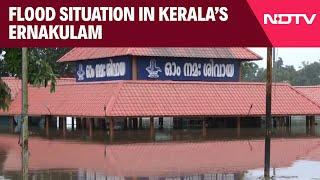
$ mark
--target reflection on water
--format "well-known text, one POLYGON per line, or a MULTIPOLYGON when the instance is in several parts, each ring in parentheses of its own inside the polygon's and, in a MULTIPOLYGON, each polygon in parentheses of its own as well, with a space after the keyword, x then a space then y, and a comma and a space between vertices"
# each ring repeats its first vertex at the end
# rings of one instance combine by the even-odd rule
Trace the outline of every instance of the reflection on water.
MULTIPOLYGON (((318 179, 320 178, 319 171, 320 167, 320 163, 319 161, 299 160, 295 162, 289 167, 275 168, 274 168, 270 170, 270 175, 271 175, 276 179, 303 179, 307 180, 314 179, 318 179)), ((250 170, 244 175, 244 179, 257 179, 263 176, 263 169, 256 169, 254 170, 250 170)))
MULTIPOLYGON (((60 179, 64 180, 77 179, 206 179, 256 179, 261 177, 263 173, 264 133, 263 128, 247 129, 208 129, 204 134, 201 129, 157 130, 154 137, 150 139, 150 132, 146 130, 138 130, 116 131, 112 140, 105 131, 96 130, 90 133, 85 129, 64 132, 54 129, 46 130, 33 127, 31 131, 30 146, 30 179, 60 179)), ((295 124, 290 128, 279 128, 273 130, 273 138, 271 146, 271 159, 272 173, 278 178, 288 178, 299 179, 320 178, 314 170, 320 168, 320 127, 311 130, 305 129, 305 122, 295 124)), ((2 129, 0 136, 0 179, 20 179, 20 148, 18 144, 18 136, 10 133, 7 129, 2 129)))
MULTIPOLYGON (((188 176, 170 176, 166 177, 160 176, 146 177, 148 176, 142 177, 123 177, 111 176, 107 176, 101 173, 87 170, 47 170, 45 171, 34 171, 30 172, 29 177, 30 175, 30 179, 37 179, 42 180, 46 179, 59 180, 65 180, 63 179, 69 180, 73 179, 74 180, 100 180, 110 179, 114 180, 131 179, 138 179, 142 180, 149 179, 159 179, 176 180, 180 179, 193 180, 202 180, 206 179, 219 180, 226 180, 243 179, 244 175, 245 174, 239 173, 217 173, 209 174, 211 173, 203 174, 199 174, 188 176)), ((21 179, 20 175, 17 173, 9 172, 5 176, 0 176, 0 178, 7 179, 21 179)))

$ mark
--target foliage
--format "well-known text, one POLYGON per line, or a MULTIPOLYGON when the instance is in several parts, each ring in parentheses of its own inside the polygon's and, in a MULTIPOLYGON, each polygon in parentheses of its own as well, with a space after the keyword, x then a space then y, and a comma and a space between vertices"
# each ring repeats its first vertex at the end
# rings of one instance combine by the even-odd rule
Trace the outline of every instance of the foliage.
POLYGON ((318 62, 310 63, 303 62, 302 64, 303 66, 299 71, 298 69, 297 74, 292 83, 292 84, 297 85, 320 85, 320 59, 318 62))
MULTIPOLYGON (((29 63, 28 68, 28 79, 30 84, 37 86, 45 86, 50 85, 50 90, 52 93, 55 89, 56 79, 62 76, 69 76, 72 72, 72 66, 68 64, 56 63, 57 60, 69 50, 69 48, 28 48, 28 59, 29 63)), ((7 48, 3 49, 0 49, 0 53, 5 52, 4 56, 0 58, 0 77, 4 77, 8 76, 21 78, 21 71, 22 65, 21 61, 22 57, 21 50, 20 48, 7 48)), ((0 89, 3 91, 0 91, 0 109, 8 105, 4 104, 9 102, 5 98, 8 93, 8 89, 3 82, 0 85, 0 89)))
POLYGON ((11 96, 9 87, 0 79, 0 109, 7 110, 11 101, 11 96))
POLYGON ((242 62, 241 73, 242 77, 242 81, 255 82, 260 82, 265 80, 265 69, 259 67, 256 63, 252 62, 244 62, 243 64, 242 62))
MULTIPOLYGON (((320 85, 320 62, 309 63, 303 62, 302 67, 297 71, 294 66, 290 65, 283 65, 283 58, 278 58, 280 59, 274 62, 273 69, 273 82, 284 82, 289 83, 296 86, 315 85, 320 85)), ((243 62, 241 68, 242 72, 242 81, 255 82, 265 82, 266 73, 266 69, 259 67, 256 63, 252 62, 243 62)))
POLYGON ((273 81, 276 82, 286 82, 292 84, 297 76, 297 72, 293 65, 284 65, 283 62, 282 58, 278 58, 280 59, 274 63, 273 68, 273 81))

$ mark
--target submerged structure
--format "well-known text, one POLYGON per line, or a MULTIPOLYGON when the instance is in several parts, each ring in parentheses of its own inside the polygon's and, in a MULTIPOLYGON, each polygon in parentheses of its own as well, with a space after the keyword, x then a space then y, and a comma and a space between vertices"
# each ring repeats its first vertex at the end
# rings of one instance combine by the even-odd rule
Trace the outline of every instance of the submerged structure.
MULTIPOLYGON (((262 60, 259 56, 245 48, 75 48, 58 60, 59 63, 68 62, 74 62, 76 67, 75 79, 62 79, 58 81, 55 94, 43 87, 29 87, 29 116, 36 117, 42 117, 46 128, 58 125, 60 129, 65 130, 67 118, 71 119, 72 127, 89 129, 89 133, 94 128, 107 129, 112 139, 115 130, 124 129, 150 129, 151 138, 154 138, 155 130, 166 128, 200 128, 205 136, 207 128, 225 128, 258 127, 264 126, 265 106, 265 83, 257 83, 241 82, 241 63, 245 61, 262 60)), ((291 116, 305 116, 308 128, 315 127, 315 115, 320 115, 320 105, 293 87, 288 84, 275 84, 273 87, 272 110, 274 126, 291 126, 291 116)), ((12 90, 14 99, 8 111, 0 111, 0 115, 11 120, 12 124, 15 122, 12 117, 21 114, 21 91, 19 87, 19 80, 10 78, 3 78, 12 90)))

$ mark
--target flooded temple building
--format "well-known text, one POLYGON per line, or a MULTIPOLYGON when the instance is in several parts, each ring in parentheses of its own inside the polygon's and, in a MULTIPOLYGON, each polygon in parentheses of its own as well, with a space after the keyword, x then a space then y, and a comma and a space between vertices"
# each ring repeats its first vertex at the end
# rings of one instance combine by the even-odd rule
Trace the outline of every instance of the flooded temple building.
MULTIPOLYGON (((91 134, 93 129, 104 129, 113 140, 116 131, 120 133, 127 129, 146 129, 151 138, 155 139, 155 132, 159 129, 186 129, 190 128, 201 129, 202 136, 206 136, 207 129, 230 128, 235 128, 239 131, 245 127, 264 127, 265 105, 265 83, 241 82, 241 62, 260 60, 262 58, 246 48, 74 48, 57 61, 59 63, 72 62, 75 66, 74 78, 58 80, 55 93, 50 93, 49 88, 29 86, 29 115, 33 124, 40 124, 49 132, 50 127, 60 128, 63 132, 69 125, 73 129, 87 129, 91 134)), ((320 114, 320 103, 309 97, 297 88, 285 83, 278 83, 273 85, 272 108, 273 126, 280 126, 291 127, 291 116, 305 116, 306 124, 310 128, 315 126, 315 117, 320 114)), ((9 123, 12 128, 18 123, 17 119, 21 112, 21 89, 19 80, 12 78, 2 78, 10 87, 13 99, 8 111, 0 111, 1 122, 9 123)))

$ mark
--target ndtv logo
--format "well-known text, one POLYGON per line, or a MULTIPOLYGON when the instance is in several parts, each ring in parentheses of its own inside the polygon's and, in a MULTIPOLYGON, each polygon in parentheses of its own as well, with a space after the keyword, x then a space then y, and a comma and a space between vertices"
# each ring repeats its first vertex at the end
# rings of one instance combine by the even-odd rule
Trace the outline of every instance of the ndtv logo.
POLYGON ((264 24, 268 24, 281 25, 295 24, 298 25, 302 23, 309 25, 313 24, 314 21, 317 15, 318 14, 312 14, 312 16, 308 16, 307 14, 272 14, 274 15, 268 14, 264 14, 264 24))

